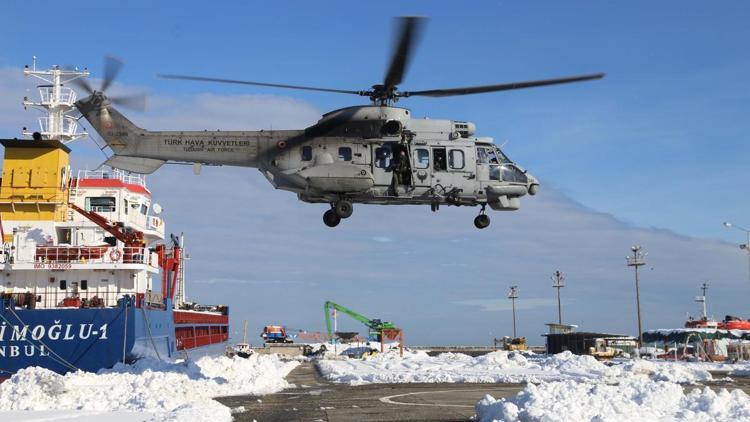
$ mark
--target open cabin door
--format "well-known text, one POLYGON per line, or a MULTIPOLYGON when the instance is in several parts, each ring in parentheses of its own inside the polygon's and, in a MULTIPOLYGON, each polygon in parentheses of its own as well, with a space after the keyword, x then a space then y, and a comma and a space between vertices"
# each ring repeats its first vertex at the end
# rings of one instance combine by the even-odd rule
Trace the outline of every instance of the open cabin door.
POLYGON ((375 186, 390 186, 391 184, 393 175, 392 170, 394 160, 393 151, 393 145, 396 142, 388 142, 381 144, 371 144, 372 152, 372 172, 374 179, 375 186))

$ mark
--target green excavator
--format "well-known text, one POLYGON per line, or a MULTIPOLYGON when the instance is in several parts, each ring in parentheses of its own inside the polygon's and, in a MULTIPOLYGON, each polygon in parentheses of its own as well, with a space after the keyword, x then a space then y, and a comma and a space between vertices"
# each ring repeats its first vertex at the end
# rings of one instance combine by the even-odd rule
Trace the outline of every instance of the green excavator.
POLYGON ((371 319, 364 316, 343 306, 327 300, 324 305, 324 311, 328 338, 333 340, 333 335, 331 325, 331 308, 344 313, 368 327, 368 335, 370 339, 382 341, 381 335, 382 329, 392 329, 396 328, 394 324, 390 322, 383 321, 379 319, 371 319))

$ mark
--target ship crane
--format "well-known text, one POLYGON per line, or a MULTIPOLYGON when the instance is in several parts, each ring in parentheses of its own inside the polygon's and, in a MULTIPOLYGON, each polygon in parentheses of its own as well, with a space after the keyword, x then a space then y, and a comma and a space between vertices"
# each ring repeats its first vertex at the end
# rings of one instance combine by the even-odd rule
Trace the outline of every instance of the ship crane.
POLYGON ((69 206, 73 209, 99 226, 125 245, 126 248, 141 248, 145 246, 145 243, 142 232, 134 230, 125 230, 120 224, 111 222, 106 218, 95 212, 85 210, 70 202, 69 206))
MULTIPOLYGON (((83 209, 70 202, 70 207, 103 229, 124 244, 123 263, 140 263, 141 259, 137 259, 136 255, 144 256, 145 251, 145 244, 143 232, 137 230, 125 229, 122 224, 112 222, 98 213, 83 209)), ((162 293, 164 297, 172 299, 174 295, 179 276, 182 257, 180 242, 173 237, 173 246, 170 253, 164 245, 160 244, 156 246, 155 251, 157 253, 159 266, 162 270, 162 293)))

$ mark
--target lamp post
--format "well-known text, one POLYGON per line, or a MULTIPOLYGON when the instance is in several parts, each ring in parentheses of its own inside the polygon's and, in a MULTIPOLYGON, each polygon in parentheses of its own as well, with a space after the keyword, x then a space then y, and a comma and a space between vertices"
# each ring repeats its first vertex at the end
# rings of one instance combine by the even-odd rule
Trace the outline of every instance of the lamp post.
POLYGON ((740 226, 738 226, 730 222, 723 222, 723 225, 728 228, 734 228, 741 231, 745 232, 747 237, 747 243, 739 245, 740 249, 745 250, 748 254, 748 279, 750 282, 750 230, 740 226))
POLYGON ((560 289, 565 286, 565 275, 559 271, 555 271, 551 278, 553 281, 553 285, 552 287, 557 289, 558 313, 558 323, 562 326, 560 291, 560 289))
POLYGON ((645 255, 647 254, 641 252, 641 246, 634 246, 630 248, 634 255, 626 257, 627 266, 634 267, 635 271, 636 298, 639 341, 639 349, 643 344, 643 339, 642 324, 640 308, 639 279, 639 267, 645 265, 645 255))
POLYGON ((515 299, 519 298, 518 297, 518 286, 511 286, 507 296, 512 302, 513 325, 513 339, 517 338, 516 327, 515 303, 515 299))

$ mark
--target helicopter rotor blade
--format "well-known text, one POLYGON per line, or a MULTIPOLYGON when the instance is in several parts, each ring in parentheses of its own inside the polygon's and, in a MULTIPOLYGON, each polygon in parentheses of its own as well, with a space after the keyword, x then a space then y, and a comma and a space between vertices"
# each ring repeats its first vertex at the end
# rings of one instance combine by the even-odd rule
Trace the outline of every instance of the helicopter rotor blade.
POLYGON ((157 77, 164 79, 187 80, 233 84, 249 85, 270 87, 302 90, 328 92, 361 95, 368 95, 366 91, 343 90, 337 89, 324 88, 304 86, 290 85, 258 82, 206 77, 192 76, 169 74, 158 74, 157 77))
POLYGON ((439 89, 416 91, 405 91, 397 94, 401 97, 419 96, 436 97, 441 97, 465 95, 520 89, 584 81, 600 79, 604 77, 604 73, 593 74, 551 79, 509 83, 490 85, 467 87, 439 89))
POLYGON ((140 94, 138 95, 125 96, 111 97, 109 98, 112 103, 135 111, 140 111, 142 112, 146 110, 147 99, 145 95, 140 94))
POLYGON ((105 92, 113 82, 117 76, 121 69, 123 65, 123 61, 119 59, 112 56, 106 56, 105 61, 104 78, 101 89, 102 92, 105 92))
POLYGON ((88 82, 88 81, 82 78, 77 78, 72 80, 68 83, 70 83, 81 89, 85 91, 90 95, 94 93, 95 90, 93 88, 88 82))
POLYGON ((400 23, 400 29, 388 70, 384 79, 384 86, 386 93, 401 83, 407 67, 413 55, 414 46, 424 27, 424 22, 426 19, 418 17, 405 17, 397 19, 400 23))

